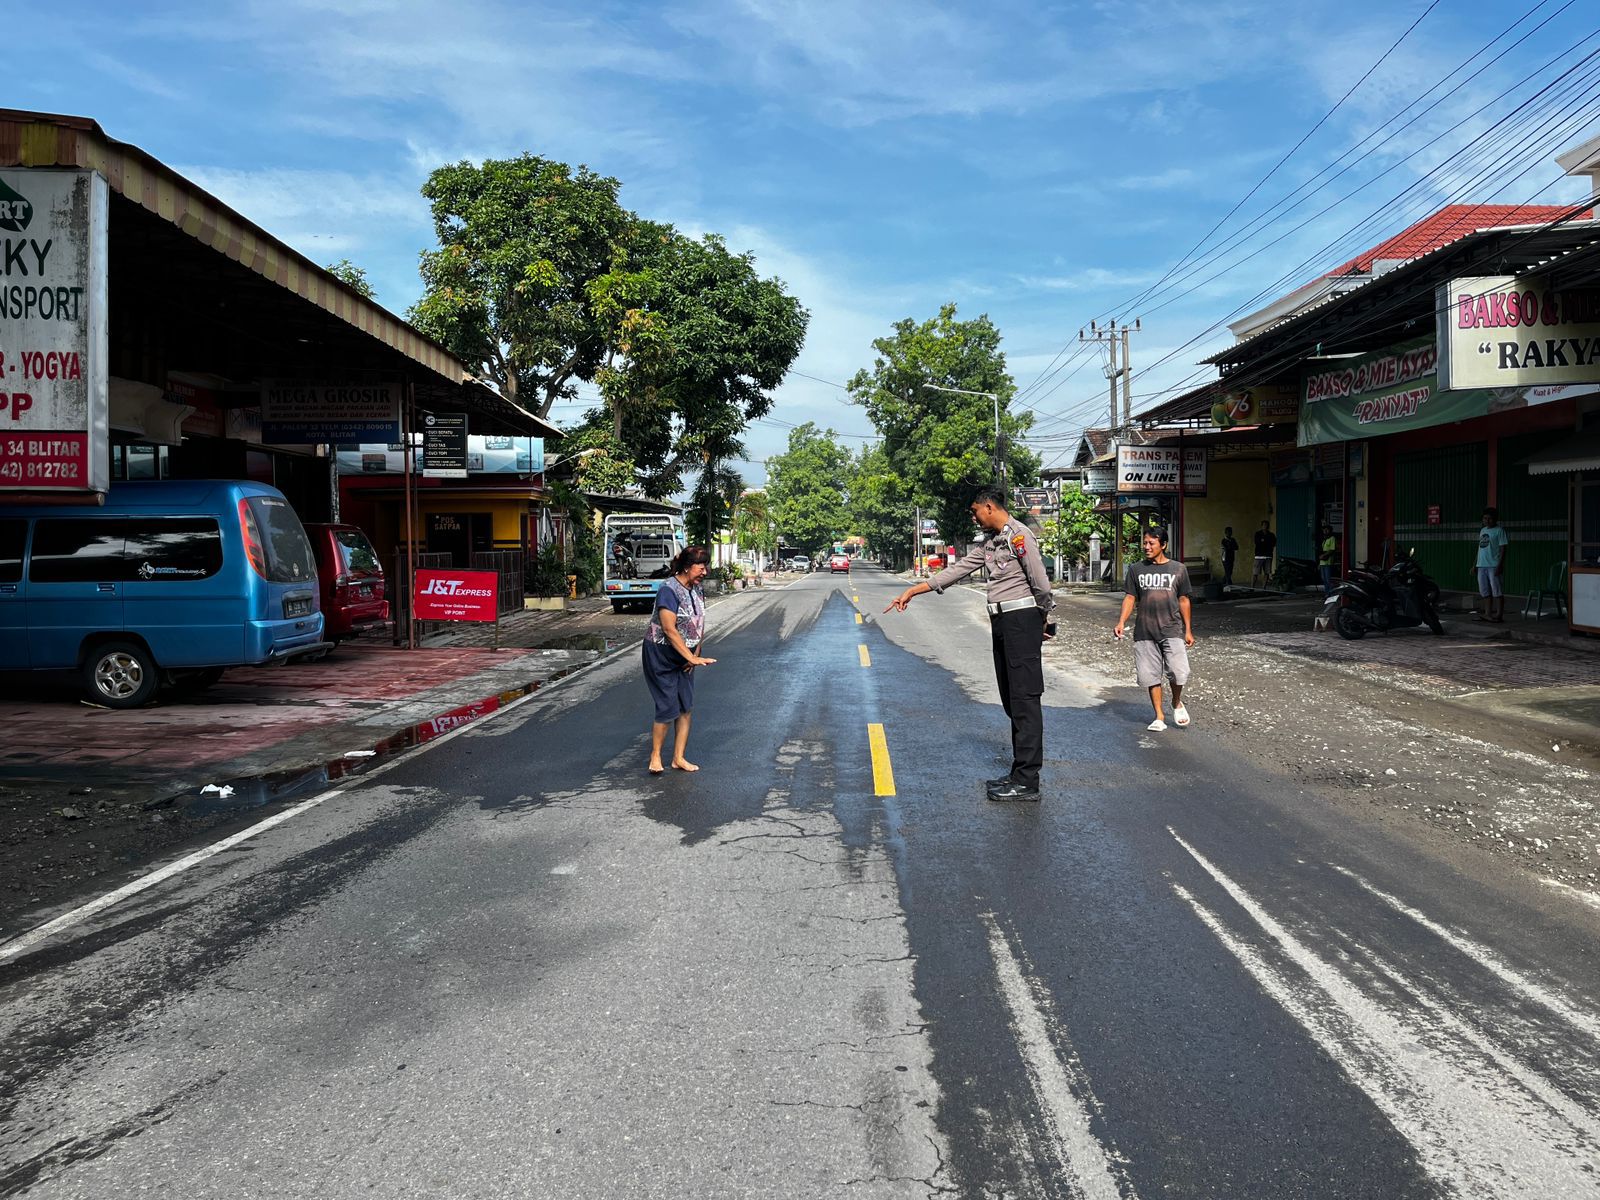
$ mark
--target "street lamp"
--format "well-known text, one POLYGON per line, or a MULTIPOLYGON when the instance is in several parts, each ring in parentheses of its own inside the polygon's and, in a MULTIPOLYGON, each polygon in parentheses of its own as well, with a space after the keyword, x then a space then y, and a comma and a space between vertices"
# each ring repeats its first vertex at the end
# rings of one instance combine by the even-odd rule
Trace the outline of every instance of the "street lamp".
POLYGON ((921 388, 950 393, 984 397, 992 399, 994 407, 995 458, 1000 489, 1005 492, 1006 484, 1005 460, 1001 450, 1000 415, 999 398, 997 394, 979 391, 955 388, 924 382, 921 388))

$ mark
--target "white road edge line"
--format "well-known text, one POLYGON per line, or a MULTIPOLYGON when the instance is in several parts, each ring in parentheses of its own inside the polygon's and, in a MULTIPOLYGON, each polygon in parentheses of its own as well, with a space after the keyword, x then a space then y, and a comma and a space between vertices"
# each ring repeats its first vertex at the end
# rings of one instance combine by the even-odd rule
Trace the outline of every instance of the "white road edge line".
POLYGON ((579 666, 561 678, 540 684, 538 688, 488 714, 450 730, 350 780, 344 787, 336 788, 300 803, 222 840, 162 867, 0 944, 0 965, 21 956, 52 936, 219 853, 338 795, 349 788, 373 779, 459 736, 484 726, 572 679, 623 657, 618 651, 579 666))
POLYGON ((1529 978, 1506 963, 1491 949, 1433 920, 1395 896, 1379 888, 1354 871, 1330 862, 1332 869, 1354 881, 1369 893, 1444 941, 1528 999, 1550 1011, 1593 1040, 1600 1042, 1600 1020, 1569 1002, 1562 996, 1529 978))
POLYGON ((273 815, 241 831, 130 882, 56 918, 0 946, 0 963, 19 956, 54 934, 79 923, 129 897, 146 890, 244 841, 340 794, 343 789, 333 789, 273 815))
POLYGON ((1443 1045, 1443 1032, 1416 1013, 1391 1012, 1297 938, 1236 882, 1169 827, 1168 832, 1307 979, 1301 984, 1268 962, 1264 953, 1233 934, 1215 913, 1175 880, 1170 886, 1264 990, 1300 1026, 1415 1149, 1420 1166, 1453 1196, 1514 1198, 1532 1195, 1581 1195, 1592 1190, 1591 1163, 1597 1147, 1592 1127, 1575 1126, 1504 1070, 1481 1046, 1443 1045))
POLYGON ((1594 893, 1553 878, 1541 877, 1540 882, 1546 887, 1566 893, 1572 896, 1580 902, 1592 908, 1600 909, 1600 896, 1594 893))
POLYGON ((1011 948, 991 913, 980 915, 985 925, 1002 996, 1010 1012, 1015 1032, 1042 1116, 1076 1195, 1086 1200, 1138 1200, 1129 1180, 1119 1185, 1112 1156, 1090 1132, 1092 1093, 1079 1065, 1070 1071, 1055 1051, 1044 1018, 1011 948))

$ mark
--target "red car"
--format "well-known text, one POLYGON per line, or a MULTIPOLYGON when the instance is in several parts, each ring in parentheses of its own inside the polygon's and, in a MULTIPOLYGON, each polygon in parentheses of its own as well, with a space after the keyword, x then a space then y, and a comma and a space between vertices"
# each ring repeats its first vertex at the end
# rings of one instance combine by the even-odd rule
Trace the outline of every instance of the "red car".
POLYGON ((832 554, 829 559, 829 566, 830 572, 838 572, 842 571, 848 573, 850 569, 850 559, 848 555, 842 554, 832 554))
POLYGON ((325 640, 332 642, 387 625, 390 619, 390 606, 386 596, 386 580, 379 558, 366 534, 356 526, 341 524, 307 524, 304 529, 311 542, 320 588, 325 640))

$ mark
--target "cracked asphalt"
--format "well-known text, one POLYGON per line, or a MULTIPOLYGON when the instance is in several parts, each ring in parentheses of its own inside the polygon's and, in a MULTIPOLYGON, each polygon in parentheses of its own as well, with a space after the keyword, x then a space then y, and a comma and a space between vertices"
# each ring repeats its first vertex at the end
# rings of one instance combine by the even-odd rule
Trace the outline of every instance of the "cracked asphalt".
POLYGON ((881 615, 901 580, 863 569, 849 578, 815 575, 745 604, 714 608, 690 751, 701 773, 645 774, 649 702, 630 651, 451 738, 0 964, 0 1195, 103 1198, 141 1195, 567 1197, 1246 1197, 1594 1196, 1600 1193, 1600 967, 1585 859, 1530 859, 1403 806, 1406 782, 1428 797, 1467 786, 1541 810, 1561 778, 1576 811, 1589 783, 1485 742, 1479 750, 1392 709, 1362 713, 1367 758, 1314 753, 1288 703, 1308 677, 1241 640, 1197 654, 1192 729, 1147 735, 1143 698, 1098 634, 1098 609, 1069 605, 1067 636, 1048 649, 1046 801, 997 807, 980 797, 1006 746, 979 595, 960 589, 881 615), (884 725, 896 787, 875 796, 867 724, 884 725), (1461 776, 1437 781, 1411 765, 1466 754, 1461 776), (1540 882, 1565 863, 1565 889, 1540 882))

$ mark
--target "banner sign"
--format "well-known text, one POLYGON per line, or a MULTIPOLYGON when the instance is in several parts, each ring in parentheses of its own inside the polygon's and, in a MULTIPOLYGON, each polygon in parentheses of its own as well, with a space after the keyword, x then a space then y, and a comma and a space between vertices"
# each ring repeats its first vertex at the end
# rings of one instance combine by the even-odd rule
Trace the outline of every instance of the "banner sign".
POLYGON ((415 616, 417 620, 440 621, 494 622, 497 618, 498 573, 494 571, 419 569, 415 572, 415 616))
POLYGON ((423 416, 422 475, 426 478, 468 478, 468 449, 467 418, 465 413, 428 413, 423 416))
POLYGON ((1021 507, 1028 510, 1037 509, 1053 504, 1055 497, 1053 490, 1042 489, 1019 489, 1017 494, 1021 507))
POLYGON ((1271 383, 1227 393, 1211 410, 1212 425, 1221 428, 1275 424, 1292 424, 1298 419, 1300 394, 1296 383, 1271 383))
MULTIPOLYGON (((466 468, 467 475, 534 475, 542 473, 545 467, 544 439, 531 437, 496 437, 469 435, 467 439, 466 468)), ((339 446, 335 452, 340 474, 401 474, 404 470, 404 443, 370 443, 353 446, 339 446)), ((414 468, 423 470, 423 449, 419 446, 414 449, 414 468)))
POLYGON ((1116 485, 1117 494, 1142 494, 1177 493, 1180 489, 1180 476, 1184 495, 1205 495, 1207 486, 1207 450, 1203 448, 1182 449, 1175 447, 1156 447, 1119 445, 1116 485))
POLYGON ((262 384, 261 406, 262 440, 271 444, 325 444, 398 441, 401 435, 400 422, 401 385, 395 383, 332 384, 268 380, 262 384))
POLYGON ((105 178, 93 172, 7 168, 0 171, 0 491, 104 492, 110 484, 107 336, 107 243, 109 192, 105 178))
POLYGON ((1600 391, 1600 365, 1594 370, 1594 383, 1443 390, 1441 384, 1436 340, 1423 337, 1375 353, 1321 362, 1302 376, 1302 412, 1297 434, 1297 445, 1308 446, 1361 439, 1462 421, 1516 408, 1530 407, 1570 396, 1600 391))
POLYGON ((1562 384, 1600 384, 1600 287, 1552 288, 1545 276, 1488 276, 1452 280, 1438 289, 1439 343, 1442 348, 1441 384, 1453 390, 1471 388, 1518 388, 1562 384))
POLYGON ((1114 463, 1090 464, 1083 468, 1082 489, 1085 493, 1092 495, 1110 495, 1116 492, 1117 469, 1114 463))

